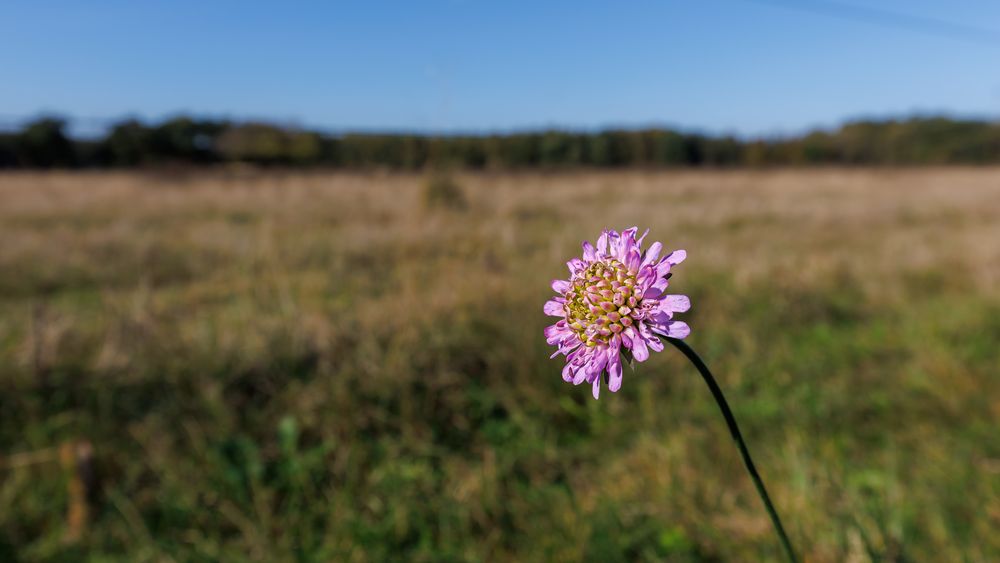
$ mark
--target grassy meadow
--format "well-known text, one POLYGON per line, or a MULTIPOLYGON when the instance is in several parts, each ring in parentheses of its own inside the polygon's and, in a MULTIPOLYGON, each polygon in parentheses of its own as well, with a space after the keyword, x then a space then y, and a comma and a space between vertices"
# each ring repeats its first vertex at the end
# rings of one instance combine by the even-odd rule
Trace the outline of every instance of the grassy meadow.
POLYGON ((711 396, 692 366, 670 347, 627 375, 621 392, 593 401, 589 387, 565 384, 541 334, 550 280, 565 275, 565 262, 604 227, 651 227, 651 240, 689 251, 670 288, 692 298, 690 342, 719 377, 793 541, 806 561, 997 561, 1000 551, 1000 168, 909 169, 458 174, 456 190, 427 190, 421 174, 285 173, 239 169, 176 173, 0 173, 0 561, 781 561, 780 547, 711 396))

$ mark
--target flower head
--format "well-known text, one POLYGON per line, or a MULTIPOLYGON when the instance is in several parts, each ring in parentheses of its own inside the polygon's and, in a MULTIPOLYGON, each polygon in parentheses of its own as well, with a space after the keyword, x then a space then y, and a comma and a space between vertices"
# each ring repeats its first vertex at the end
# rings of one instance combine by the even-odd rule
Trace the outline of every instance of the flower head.
POLYGON ((574 258, 567 263, 570 273, 569 280, 554 280, 551 287, 559 295, 545 303, 544 313, 561 319, 544 330, 547 342, 558 347, 552 358, 561 353, 567 357, 562 379, 578 385, 586 381, 591 384, 595 399, 599 397, 602 375, 606 370, 609 389, 615 393, 620 388, 623 376, 621 356, 625 353, 641 363, 649 357, 649 350, 662 351, 663 344, 657 335, 683 339, 691 331, 686 323, 673 320, 674 313, 687 311, 691 306, 687 296, 666 294, 672 267, 682 262, 686 256, 685 250, 676 250, 661 258, 662 245, 655 241, 644 253, 640 247, 648 231, 637 238, 637 227, 620 232, 606 229, 598 239, 596 246, 584 241, 582 258, 574 258))

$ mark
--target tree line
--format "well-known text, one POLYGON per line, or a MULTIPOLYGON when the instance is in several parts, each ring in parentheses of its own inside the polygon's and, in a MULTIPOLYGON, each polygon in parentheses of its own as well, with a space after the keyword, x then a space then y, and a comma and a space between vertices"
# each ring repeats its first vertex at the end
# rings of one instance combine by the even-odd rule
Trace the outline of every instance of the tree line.
POLYGON ((509 169, 547 167, 707 167, 822 165, 1000 164, 1000 122, 929 117, 892 120, 851 122, 831 131, 816 131, 796 137, 751 139, 677 131, 668 129, 612 130, 591 133, 554 130, 525 133, 481 135, 351 134, 337 135, 268 124, 205 120, 180 117, 153 124, 130 119, 116 124, 100 139, 73 139, 67 134, 66 121, 49 117, 30 122, 18 131, 0 135, 0 168, 120 168, 171 165, 206 165, 235 162, 263 165, 339 167, 353 169, 376 168, 411 170, 443 165, 477 169, 509 169))

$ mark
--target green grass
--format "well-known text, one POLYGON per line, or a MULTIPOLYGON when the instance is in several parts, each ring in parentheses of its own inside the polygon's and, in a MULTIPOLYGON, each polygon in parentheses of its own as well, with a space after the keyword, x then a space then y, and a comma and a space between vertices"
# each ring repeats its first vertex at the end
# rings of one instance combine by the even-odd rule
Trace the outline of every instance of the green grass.
MULTIPOLYGON (((991 561, 1000 557, 1000 293, 988 281, 994 270, 960 240, 994 232, 981 203, 956 199, 966 214, 943 239, 930 216, 884 212, 866 231, 833 236, 827 223, 803 221, 795 201, 823 200, 843 181, 801 171, 792 185, 828 182, 814 193, 769 193, 784 177, 754 176, 748 187, 668 206, 674 221, 655 224, 662 210, 607 206, 602 188, 557 177, 468 178, 469 209, 408 215, 408 203, 419 202, 419 177, 312 179, 304 199, 294 185, 257 185, 212 208, 216 180, 173 188, 185 203, 166 211, 142 198, 166 197, 136 187, 139 209, 108 212, 122 195, 99 192, 86 204, 43 203, 48 219, 33 224, 31 208, 9 212, 20 219, 0 229, 30 252, 0 254, 0 455, 38 451, 81 438, 92 442, 101 482, 83 538, 66 542, 67 477, 55 460, 0 470, 0 559, 32 561, 401 560, 430 561, 692 561, 781 560, 780 547, 708 391, 693 368, 671 347, 627 375, 621 392, 593 401, 589 388, 564 384, 543 340, 541 305, 581 236, 593 236, 604 221, 649 223, 655 238, 690 251, 671 287, 692 297, 690 342, 719 377, 792 540, 808 561, 991 561), (893 237, 931 241, 923 248, 946 272, 910 256, 886 263, 883 253, 893 237), (698 209, 720 210, 722 228, 695 219, 698 209), (743 191, 756 192, 771 207, 752 221, 759 205, 743 191), (549 199, 580 193, 582 202, 560 207, 549 199), (524 181, 549 186, 547 194, 525 191, 524 181), (110 221, 84 220, 103 209, 110 221)), ((632 191, 688 189, 684 181, 728 185, 735 177, 610 178, 632 191)), ((849 223, 862 212, 846 204, 830 216, 849 223)), ((868 195, 847 191, 853 201, 872 201, 868 195)))

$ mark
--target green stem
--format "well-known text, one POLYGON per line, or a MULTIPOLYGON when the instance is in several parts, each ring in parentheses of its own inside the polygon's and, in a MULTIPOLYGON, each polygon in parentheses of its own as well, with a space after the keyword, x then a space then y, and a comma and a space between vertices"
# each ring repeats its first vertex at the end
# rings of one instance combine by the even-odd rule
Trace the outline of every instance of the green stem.
POLYGON ((744 463, 764 504, 789 560, 793 563, 797 563, 797 559, 775 508, 755 467, 732 412, 718 384, 708 368, 694 350, 681 340, 667 337, 665 339, 681 351, 695 366, 707 384, 725 419, 731 434, 738 448, 744 463))

